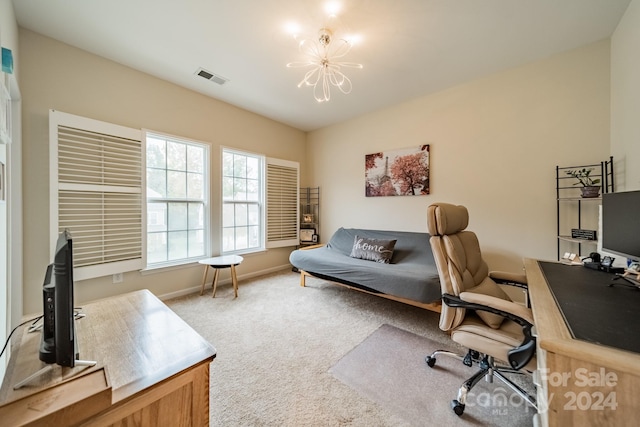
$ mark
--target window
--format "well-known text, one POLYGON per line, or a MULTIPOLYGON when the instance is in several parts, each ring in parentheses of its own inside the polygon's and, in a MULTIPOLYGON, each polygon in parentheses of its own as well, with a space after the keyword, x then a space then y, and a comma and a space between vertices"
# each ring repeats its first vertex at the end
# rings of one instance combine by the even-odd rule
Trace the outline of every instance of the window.
POLYGON ((209 201, 208 180, 208 145, 153 133, 146 133, 147 217, 147 266, 156 266, 180 264, 199 259, 209 253, 208 236, 209 201))
POLYGON ((222 149, 222 197, 223 201, 222 230, 222 253, 242 252, 294 245, 298 244, 298 211, 299 163, 290 161, 268 158, 263 156, 230 149, 222 149))
POLYGON ((227 149, 223 149, 222 156, 222 195, 223 203, 222 226, 222 253, 257 250, 264 249, 264 234, 263 230, 264 216, 263 168, 264 162, 264 156, 227 149))

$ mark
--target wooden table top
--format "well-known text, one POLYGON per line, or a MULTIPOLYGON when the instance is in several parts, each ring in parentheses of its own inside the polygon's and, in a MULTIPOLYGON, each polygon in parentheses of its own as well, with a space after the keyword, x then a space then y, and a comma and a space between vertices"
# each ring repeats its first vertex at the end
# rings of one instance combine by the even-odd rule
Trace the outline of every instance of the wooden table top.
POLYGON ((225 255, 221 256, 209 258, 198 261, 201 264, 208 265, 215 268, 235 266, 240 264, 243 260, 243 257, 238 255, 225 255))
POLYGON ((95 367, 62 368, 56 365, 50 371, 19 390, 11 390, 14 383, 25 378, 46 365, 38 359, 40 333, 24 333, 19 347, 12 356, 0 394, 0 402, 6 403, 44 389, 76 376, 86 374, 100 368, 106 368, 113 391, 113 404, 118 402, 152 385, 199 363, 210 363, 216 355, 216 349, 148 290, 141 290, 87 304, 81 310, 87 316, 76 321, 77 340, 80 359, 98 361, 95 367))

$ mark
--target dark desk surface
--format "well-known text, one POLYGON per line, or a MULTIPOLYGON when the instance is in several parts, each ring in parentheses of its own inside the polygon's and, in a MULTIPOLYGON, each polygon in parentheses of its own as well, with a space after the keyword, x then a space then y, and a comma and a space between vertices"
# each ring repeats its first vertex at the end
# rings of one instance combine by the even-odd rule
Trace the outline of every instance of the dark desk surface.
POLYGON ((582 267, 550 262, 539 262, 540 267, 570 330, 574 338, 638 353, 640 353, 640 290, 621 285, 622 280, 614 281, 619 283, 612 287, 607 286, 612 282, 614 275, 582 267))

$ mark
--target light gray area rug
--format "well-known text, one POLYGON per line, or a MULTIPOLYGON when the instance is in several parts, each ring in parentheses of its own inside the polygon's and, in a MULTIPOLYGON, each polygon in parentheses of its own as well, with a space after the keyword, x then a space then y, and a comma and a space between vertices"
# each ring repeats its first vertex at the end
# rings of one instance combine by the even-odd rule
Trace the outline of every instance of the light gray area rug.
MULTIPOLYGON (((435 401, 427 404, 442 414, 433 424, 415 423, 405 417, 404 410, 397 410, 371 399, 335 377, 329 370, 383 325, 389 325, 430 339, 438 349, 452 342, 438 327, 439 314, 352 290, 315 278, 307 278, 307 287, 299 287, 299 274, 284 270, 279 272, 239 282, 239 297, 234 299, 231 284, 219 285, 216 298, 211 298, 211 288, 202 296, 196 293, 164 302, 216 348, 217 356, 211 365, 210 398, 210 426, 248 426, 398 426, 459 425, 459 421, 448 406, 459 385, 460 379, 448 376, 440 385, 444 408, 435 408, 435 401)), ((414 362, 429 374, 423 357, 434 348, 425 348, 415 352, 414 362)), ((456 364, 455 371, 467 373, 471 369, 456 364)), ((398 363, 398 373, 389 372, 388 377, 395 378, 401 371, 398 363)), ((381 357, 389 350, 371 352, 381 357)))
POLYGON ((476 367, 466 367, 458 359, 442 355, 437 357, 435 368, 429 368, 424 361, 425 356, 435 350, 457 351, 455 347, 441 344, 407 331, 385 324, 375 331, 329 370, 332 374, 350 387, 416 426, 456 425, 463 426, 530 426, 535 411, 498 379, 492 384, 481 382, 475 386, 469 394, 464 414, 459 418, 448 405, 456 397, 459 386, 476 371, 476 367))

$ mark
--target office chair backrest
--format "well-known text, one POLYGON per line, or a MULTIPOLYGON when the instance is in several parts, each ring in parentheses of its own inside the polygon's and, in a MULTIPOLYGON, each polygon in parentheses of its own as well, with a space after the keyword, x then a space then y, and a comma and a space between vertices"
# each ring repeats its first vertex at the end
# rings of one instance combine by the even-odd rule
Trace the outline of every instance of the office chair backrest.
MULTIPOLYGON (((441 286, 441 292, 457 296, 462 292, 478 286, 486 280, 491 280, 488 276, 489 272, 487 263, 482 259, 479 243, 476 234, 470 231, 464 231, 468 225, 469 217, 467 207, 443 203, 436 203, 428 206, 427 219, 428 230, 431 236, 430 243, 439 274, 441 286)), ((448 307, 443 303, 440 320, 440 328, 447 332, 461 323, 465 315, 465 309, 448 307)))

